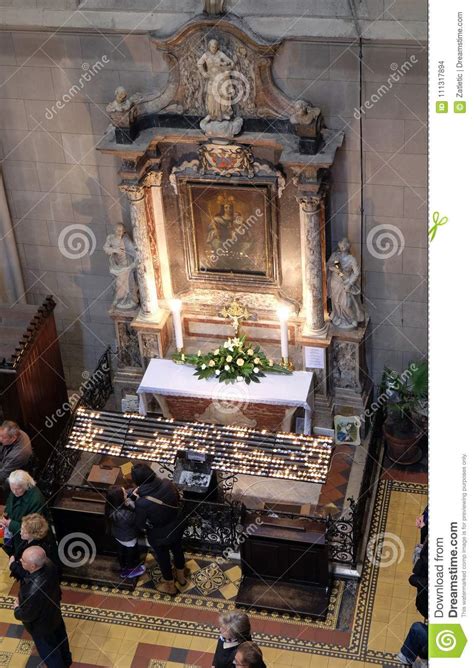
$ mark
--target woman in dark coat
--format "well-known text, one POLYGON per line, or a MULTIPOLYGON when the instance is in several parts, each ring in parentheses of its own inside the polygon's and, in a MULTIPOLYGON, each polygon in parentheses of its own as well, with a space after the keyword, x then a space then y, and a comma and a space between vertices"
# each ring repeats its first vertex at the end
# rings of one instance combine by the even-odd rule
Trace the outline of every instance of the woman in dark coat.
POLYGON ((239 611, 233 611, 223 614, 219 618, 219 628, 220 634, 213 660, 212 668, 234 668, 234 661, 239 645, 247 641, 251 641, 251 630, 249 618, 247 614, 239 611))
POLYGON ((8 481, 10 488, 10 493, 7 499, 3 517, 0 522, 4 529, 5 535, 9 535, 8 543, 6 540, 3 548, 10 556, 15 554, 22 540, 20 536, 21 522, 24 516, 34 513, 39 513, 43 515, 48 519, 47 507, 44 497, 31 476, 27 472, 20 470, 12 472, 9 476, 8 481))
POLYGON ((55 565, 60 573, 60 563, 55 539, 45 518, 39 512, 24 516, 21 523, 20 536, 21 541, 17 543, 14 555, 10 557, 9 564, 11 576, 20 581, 25 576, 26 572, 23 568, 20 561, 24 551, 29 547, 38 546, 43 548, 47 556, 55 565))
POLYGON ((118 559, 121 570, 120 577, 131 579, 139 577, 144 574, 146 569, 144 565, 140 563, 140 555, 138 545, 138 533, 135 520, 135 505, 133 500, 129 498, 124 488, 117 486, 113 486, 107 491, 105 509, 106 526, 109 533, 114 537, 117 547, 118 559))
POLYGON ((185 569, 185 558, 182 543, 182 536, 186 527, 182 516, 179 492, 173 482, 167 479, 159 479, 148 464, 140 463, 134 466, 132 470, 132 478, 137 487, 134 492, 136 524, 137 530, 146 532, 147 539, 153 551, 162 574, 162 580, 157 588, 159 592, 171 595, 177 594, 170 557, 172 553, 178 583, 183 586, 186 584, 185 569))

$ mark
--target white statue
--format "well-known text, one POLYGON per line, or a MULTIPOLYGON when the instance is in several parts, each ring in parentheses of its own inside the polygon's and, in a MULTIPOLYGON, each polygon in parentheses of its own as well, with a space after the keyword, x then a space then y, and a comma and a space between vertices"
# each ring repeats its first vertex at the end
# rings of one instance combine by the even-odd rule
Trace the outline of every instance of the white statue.
POLYGON ((328 275, 328 294, 332 302, 331 321, 337 327, 345 329, 352 329, 357 328, 358 324, 365 321, 365 313, 360 298, 360 268, 356 259, 350 252, 350 243, 347 238, 343 238, 338 244, 338 250, 331 255, 327 263, 328 275))
POLYGON ((128 96, 127 92, 123 86, 119 86, 115 89, 114 96, 114 100, 106 106, 106 111, 112 123, 116 127, 129 127, 136 117, 136 108, 134 103, 128 96))
POLYGON ((234 67, 234 62, 224 52, 220 50, 218 41, 212 38, 208 44, 208 50, 197 60, 197 65, 199 72, 204 79, 206 84, 205 103, 207 115, 203 120, 204 124, 212 121, 228 121, 233 117, 232 100, 235 93, 230 76, 231 72, 234 67))
POLYGON ((103 249, 109 257, 109 264, 110 272, 115 278, 115 297, 113 302, 113 306, 119 309, 129 309, 136 308, 139 302, 137 286, 135 278, 135 273, 137 254, 136 248, 133 242, 122 223, 118 223, 115 227, 115 232, 107 236, 103 249))
POLYGON ((290 117, 290 122, 295 125, 308 125, 314 121, 314 119, 318 117, 320 113, 320 109, 316 107, 312 107, 307 101, 300 99, 295 101, 293 107, 293 111, 290 117))

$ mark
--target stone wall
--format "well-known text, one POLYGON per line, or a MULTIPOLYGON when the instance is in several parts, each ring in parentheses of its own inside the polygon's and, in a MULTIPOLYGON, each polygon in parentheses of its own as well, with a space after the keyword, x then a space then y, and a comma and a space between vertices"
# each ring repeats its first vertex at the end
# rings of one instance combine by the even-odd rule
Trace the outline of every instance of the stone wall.
POLYGON ((372 323, 368 348, 369 364, 376 383, 385 364, 401 370, 412 361, 424 356, 427 350, 427 241, 426 206, 427 190, 427 68, 426 51, 422 45, 408 46, 364 45, 362 52, 362 104, 367 101, 372 107, 357 115, 360 104, 360 66, 358 45, 299 43, 284 44, 275 62, 274 75, 280 87, 290 95, 304 98, 321 107, 328 126, 345 130, 345 142, 336 157, 330 219, 333 247, 342 236, 348 236, 363 268, 363 295, 372 323), (401 71, 405 73, 394 84, 389 75, 401 71))
MULTIPOLYGON (((61 336, 63 359, 70 387, 79 385, 84 368, 90 370, 106 345, 115 341, 107 310, 112 298, 112 286, 102 245, 114 222, 122 219, 128 224, 128 213, 117 187, 118 179, 115 161, 94 150, 108 124, 104 106, 112 99, 115 87, 122 83, 130 92, 151 90, 167 83, 166 65, 152 48, 146 34, 99 34, 91 29, 89 33, 71 32, 15 31, 0 33, 0 137, 5 181, 29 302, 40 303, 45 294, 54 294, 57 301, 56 319, 61 336), (65 234, 69 225, 84 225, 78 244, 65 234), (99 60, 107 64, 85 82, 85 75, 99 60), (71 99, 59 109, 58 102, 67 94, 71 99)), ((393 72, 394 63, 399 67, 413 54, 418 62, 364 114, 360 123, 353 112, 359 105, 359 72, 358 43, 297 40, 285 43, 276 59, 274 72, 278 85, 292 96, 301 96, 322 108, 328 127, 345 129, 346 139, 335 166, 331 216, 334 240, 348 234, 363 264, 365 301, 373 321, 369 360, 377 380, 384 362, 400 369, 426 351, 426 53, 421 45, 410 46, 368 45, 363 47, 362 100, 369 99, 393 72), (366 235, 378 225, 394 226, 403 250, 387 259, 377 259, 367 246, 366 235), (360 212, 361 166, 363 182, 363 225, 360 212)))

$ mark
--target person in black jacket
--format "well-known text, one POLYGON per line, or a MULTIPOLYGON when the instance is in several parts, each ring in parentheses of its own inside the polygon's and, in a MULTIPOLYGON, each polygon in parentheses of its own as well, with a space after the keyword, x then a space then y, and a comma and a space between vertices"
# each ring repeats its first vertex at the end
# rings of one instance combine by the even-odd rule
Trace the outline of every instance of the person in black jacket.
POLYGON ((186 584, 185 569, 185 558, 182 543, 182 538, 185 526, 181 511, 179 492, 173 482, 167 479, 159 479, 149 465, 142 463, 137 463, 132 470, 132 478, 137 487, 134 493, 135 499, 136 528, 140 531, 146 531, 147 539, 153 551, 162 574, 162 580, 157 588, 159 592, 171 595, 177 594, 170 557, 171 551, 176 571, 176 579, 182 587, 186 584))
POLYGON ((21 621, 32 637, 41 658, 47 668, 68 668, 73 663, 66 630, 60 607, 61 595, 57 570, 53 563, 48 559, 43 548, 36 546, 26 548, 21 558, 21 564, 26 574, 20 581, 19 595, 14 604, 14 615, 17 620, 21 621))
POLYGON ((135 525, 135 503, 127 494, 124 488, 117 486, 113 486, 107 491, 105 509, 106 526, 109 533, 115 538, 117 545, 118 558, 121 570, 120 574, 122 578, 132 579, 143 575, 146 569, 144 564, 140 564, 140 555, 138 545, 138 532, 135 525))
POLYGON ((262 652, 256 643, 247 641, 238 646, 235 656, 234 665, 237 668, 266 668, 266 665, 263 660, 262 652))
POLYGON ((10 557, 9 562, 10 572, 11 576, 18 580, 22 579, 27 574, 22 566, 20 561, 24 551, 29 547, 38 546, 43 548, 47 556, 54 564, 58 570, 59 575, 61 563, 59 559, 56 542, 46 519, 40 513, 33 513, 23 517, 21 523, 20 536, 21 540, 17 545, 14 554, 10 557))
POLYGON ((420 542, 422 545, 428 536, 428 506, 426 506, 422 514, 416 518, 416 527, 420 529, 420 542))
POLYGON ((219 628, 220 634, 213 660, 212 668, 234 668, 236 655, 238 649, 241 644, 252 640, 250 622, 248 615, 240 611, 236 610, 220 615, 219 620, 219 628))
POLYGON ((428 539, 426 538, 423 544, 419 557, 415 563, 413 568, 413 572, 409 579, 409 583, 417 589, 416 604, 417 609, 424 619, 428 619, 428 539))

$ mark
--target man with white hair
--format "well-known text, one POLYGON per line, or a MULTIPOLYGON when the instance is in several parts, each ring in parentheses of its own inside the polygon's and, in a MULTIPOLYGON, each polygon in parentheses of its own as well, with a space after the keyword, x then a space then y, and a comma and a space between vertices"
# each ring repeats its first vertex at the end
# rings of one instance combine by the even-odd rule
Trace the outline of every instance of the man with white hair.
POLYGON ((20 469, 24 469, 30 461, 32 454, 31 442, 29 436, 19 428, 18 424, 9 420, 5 420, 0 427, 0 486, 5 488, 6 480, 11 472, 20 469))
POLYGON ((68 668, 73 663, 66 630, 60 607, 61 595, 57 570, 53 563, 48 559, 43 548, 39 546, 34 546, 26 549, 23 553, 20 560, 25 573, 20 582, 19 595, 14 604, 14 615, 16 619, 20 620, 31 635, 42 661, 47 668, 68 668))

